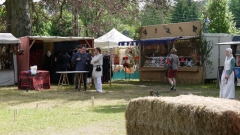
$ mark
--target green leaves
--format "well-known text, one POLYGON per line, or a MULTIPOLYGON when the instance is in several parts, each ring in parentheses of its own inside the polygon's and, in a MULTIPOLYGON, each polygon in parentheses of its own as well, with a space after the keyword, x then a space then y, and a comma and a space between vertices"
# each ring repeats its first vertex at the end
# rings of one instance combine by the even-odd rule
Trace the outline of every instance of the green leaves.
MULTIPOLYGON (((205 7, 205 13, 202 17, 202 23, 207 17, 210 19, 211 23, 209 27, 209 32, 212 33, 226 33, 237 34, 238 32, 238 31, 235 26, 237 24, 234 22, 234 18, 232 12, 230 12, 228 4, 228 0, 214 0, 212 1, 208 1, 207 5, 205 7)), ((204 26, 205 28, 205 23, 204 26)))

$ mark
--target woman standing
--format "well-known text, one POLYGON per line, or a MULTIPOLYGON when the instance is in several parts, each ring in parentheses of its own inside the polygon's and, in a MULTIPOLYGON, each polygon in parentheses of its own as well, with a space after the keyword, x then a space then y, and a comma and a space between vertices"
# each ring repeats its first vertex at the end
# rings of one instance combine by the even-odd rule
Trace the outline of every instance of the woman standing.
POLYGON ((232 50, 231 48, 227 48, 226 51, 226 57, 224 65, 224 69, 222 73, 221 79, 220 92, 220 98, 224 98, 233 99, 235 98, 235 89, 234 80, 235 82, 234 74, 233 70, 236 62, 235 59, 232 54, 232 50))
POLYGON ((101 53, 101 49, 100 48, 96 48, 94 51, 94 55, 96 55, 92 58, 91 63, 93 66, 92 76, 94 80, 95 87, 97 91, 97 92, 102 93, 102 79, 101 81, 102 73, 103 57, 101 53))

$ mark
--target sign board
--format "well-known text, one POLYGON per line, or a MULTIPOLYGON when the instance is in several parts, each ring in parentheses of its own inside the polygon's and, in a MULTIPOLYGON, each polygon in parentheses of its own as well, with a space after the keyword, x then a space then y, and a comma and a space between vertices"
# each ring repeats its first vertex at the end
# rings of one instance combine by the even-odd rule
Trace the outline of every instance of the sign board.
POLYGON ((188 36, 197 36, 201 29, 201 22, 199 21, 195 22, 186 22, 170 24, 162 24, 158 25, 146 26, 141 27, 141 31, 140 36, 141 39, 151 39, 156 38, 173 37, 178 37, 183 36, 181 37, 188 36))

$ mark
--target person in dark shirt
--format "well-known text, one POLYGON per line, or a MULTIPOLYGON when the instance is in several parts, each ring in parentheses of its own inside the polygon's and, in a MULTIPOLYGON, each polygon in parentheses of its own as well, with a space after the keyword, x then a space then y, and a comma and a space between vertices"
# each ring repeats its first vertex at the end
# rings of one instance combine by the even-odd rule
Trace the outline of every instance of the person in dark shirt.
POLYGON ((68 54, 68 52, 66 52, 64 56, 63 54, 63 63, 64 61, 63 66, 64 70, 69 71, 70 69, 70 62, 71 58, 68 54))
POLYGON ((86 53, 87 57, 86 62, 86 66, 85 64, 86 68, 85 66, 86 71, 90 71, 89 72, 87 77, 89 77, 87 78, 92 77, 92 68, 93 68, 91 64, 90 63, 90 62, 92 58, 91 53, 90 55, 89 50, 87 50, 86 53))
MULTIPOLYGON (((85 64, 86 66, 87 54, 85 53, 86 51, 86 47, 84 46, 80 46, 77 53, 75 53, 71 60, 75 65, 76 67, 76 69, 74 70, 79 71, 86 71, 85 64)), ((84 88, 85 92, 87 88, 86 81, 87 83, 87 74, 83 74, 83 78, 84 88)), ((77 84, 75 88, 76 88, 77 90, 78 86, 77 84)))

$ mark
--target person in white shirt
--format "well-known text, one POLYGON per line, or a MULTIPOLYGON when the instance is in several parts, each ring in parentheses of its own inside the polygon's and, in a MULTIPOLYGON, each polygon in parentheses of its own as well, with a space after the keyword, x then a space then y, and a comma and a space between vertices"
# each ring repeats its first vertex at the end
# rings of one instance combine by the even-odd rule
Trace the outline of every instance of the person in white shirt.
POLYGON ((236 61, 232 54, 232 50, 231 48, 227 48, 226 51, 226 57, 224 65, 224 69, 222 73, 221 79, 220 90, 220 98, 224 98, 233 99, 235 98, 235 87, 234 82, 235 80, 234 71, 233 71, 236 61))
POLYGON ((92 58, 91 63, 93 66, 92 76, 94 81, 95 87, 97 91, 97 92, 102 93, 102 81, 101 76, 102 78, 102 73, 103 67, 102 69, 103 61, 103 55, 101 53, 101 49, 99 48, 95 48, 94 53, 95 56, 92 58))

